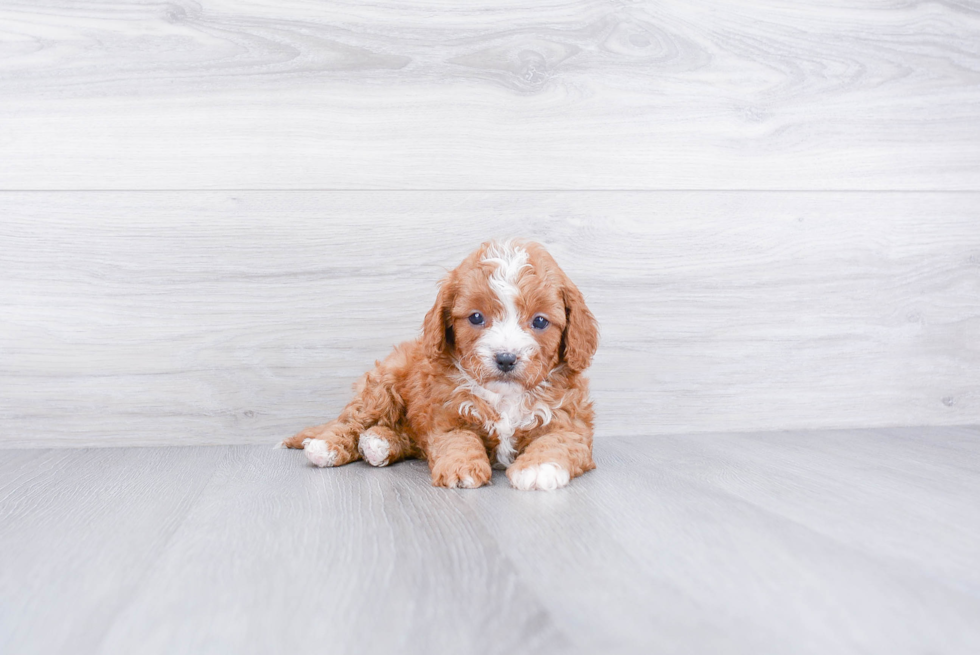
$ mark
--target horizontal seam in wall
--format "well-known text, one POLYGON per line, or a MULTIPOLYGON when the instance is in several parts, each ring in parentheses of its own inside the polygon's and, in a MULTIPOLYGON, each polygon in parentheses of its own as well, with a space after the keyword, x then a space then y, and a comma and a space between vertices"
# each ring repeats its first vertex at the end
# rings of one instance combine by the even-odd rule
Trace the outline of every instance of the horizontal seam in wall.
POLYGON ((838 193, 856 193, 921 194, 925 193, 946 194, 969 194, 980 193, 980 189, 797 189, 749 188, 740 189, 690 188, 662 189, 657 188, 591 189, 578 188, 574 189, 554 188, 541 189, 499 188, 340 188, 329 187, 307 188, 189 188, 112 188, 0 189, 0 193, 179 193, 233 192, 240 193, 251 192, 274 193, 347 192, 370 193, 385 193, 389 192, 408 193, 564 193, 572 194, 585 193, 838 193))

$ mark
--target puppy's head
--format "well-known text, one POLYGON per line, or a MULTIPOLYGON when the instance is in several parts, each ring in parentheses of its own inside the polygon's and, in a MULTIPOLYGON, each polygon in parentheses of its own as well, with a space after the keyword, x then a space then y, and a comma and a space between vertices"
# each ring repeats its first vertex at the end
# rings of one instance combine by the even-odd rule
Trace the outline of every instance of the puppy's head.
POLYGON ((435 305, 424 318, 422 342, 430 358, 449 358, 479 383, 498 382, 516 383, 530 389, 541 382, 562 363, 577 372, 588 368, 598 344, 597 324, 581 293, 539 243, 486 242, 443 280, 435 305))

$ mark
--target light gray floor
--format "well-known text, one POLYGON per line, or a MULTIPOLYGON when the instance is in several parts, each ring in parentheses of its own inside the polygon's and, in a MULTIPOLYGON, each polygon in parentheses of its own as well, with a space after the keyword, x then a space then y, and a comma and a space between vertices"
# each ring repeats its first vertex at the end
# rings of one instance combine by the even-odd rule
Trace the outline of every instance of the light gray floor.
POLYGON ((548 653, 552 652, 871 653, 976 653, 980 647, 980 427, 659 436, 600 439, 595 448, 599 468, 558 493, 519 493, 498 473, 493 487, 471 491, 433 489, 422 461, 377 470, 360 463, 332 471, 311 468, 300 453, 253 446, 0 451, 0 653, 227 653, 548 653))

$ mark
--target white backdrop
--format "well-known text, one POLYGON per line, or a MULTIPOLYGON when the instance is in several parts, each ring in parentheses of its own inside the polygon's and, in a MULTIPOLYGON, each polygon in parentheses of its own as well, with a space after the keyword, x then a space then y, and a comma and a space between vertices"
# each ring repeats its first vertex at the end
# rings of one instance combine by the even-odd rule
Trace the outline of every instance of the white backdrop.
POLYGON ((355 378, 395 342, 415 336, 441 274, 487 237, 524 236, 544 242, 582 288, 602 325, 603 342, 592 372, 600 436, 694 431, 980 423, 980 13, 976 4, 739 2, 511 2, 285 3, 259 2, 148 3, 6 2, 0 15, 0 445, 270 442, 339 411, 355 378))

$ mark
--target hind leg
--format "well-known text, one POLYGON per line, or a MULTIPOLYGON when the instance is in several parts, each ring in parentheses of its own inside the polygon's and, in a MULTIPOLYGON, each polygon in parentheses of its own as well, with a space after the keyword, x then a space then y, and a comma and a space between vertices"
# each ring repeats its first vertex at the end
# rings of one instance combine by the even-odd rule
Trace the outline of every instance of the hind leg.
MULTIPOLYGON (((322 425, 307 428, 287 441, 294 443, 298 442, 310 462, 319 467, 327 467, 340 466, 359 459, 360 455, 357 449, 357 430, 346 424, 336 420, 322 425)), ((287 444, 290 448, 298 446, 287 444)))
POLYGON ((280 442, 279 447, 302 450, 311 439, 323 439, 325 434, 338 422, 334 420, 325 424, 309 427, 305 429, 293 436, 285 439, 280 442))
MULTIPOLYGON (((400 398, 392 391, 396 376, 392 371, 392 366, 398 363, 400 354, 397 348, 394 353, 362 377, 355 386, 355 395, 336 420, 321 425, 308 428, 281 443, 288 448, 302 448, 310 461, 318 467, 340 466, 361 458, 358 445, 361 434, 378 425, 395 425, 400 418, 403 408, 400 398)), ((394 452, 400 452, 400 445, 394 452)), ((391 442, 397 446, 396 439, 391 442)), ((385 432, 382 437, 389 436, 385 432)))
POLYGON ((359 435, 358 450, 362 458, 371 465, 377 467, 386 466, 411 457, 416 457, 421 454, 411 441, 407 435, 379 425, 375 425, 359 435))

